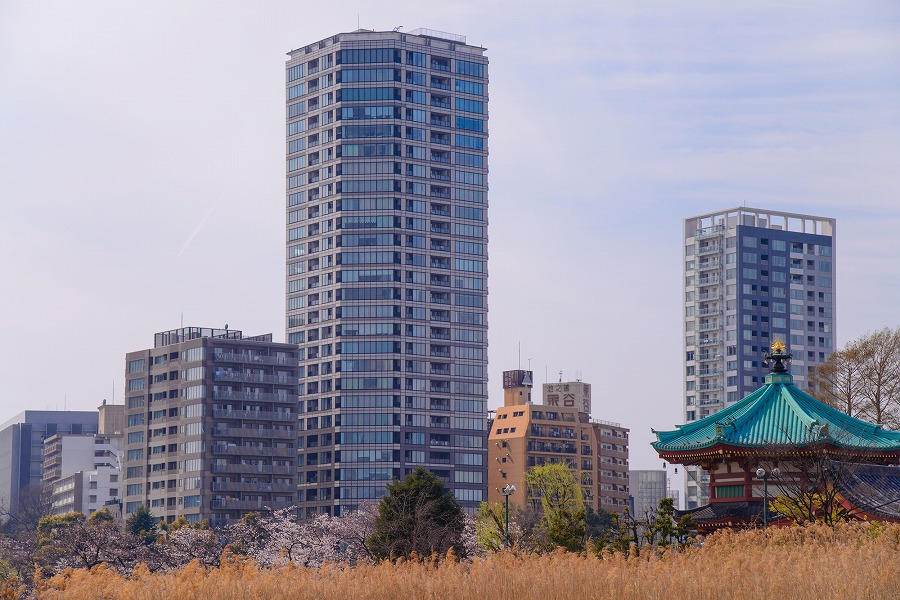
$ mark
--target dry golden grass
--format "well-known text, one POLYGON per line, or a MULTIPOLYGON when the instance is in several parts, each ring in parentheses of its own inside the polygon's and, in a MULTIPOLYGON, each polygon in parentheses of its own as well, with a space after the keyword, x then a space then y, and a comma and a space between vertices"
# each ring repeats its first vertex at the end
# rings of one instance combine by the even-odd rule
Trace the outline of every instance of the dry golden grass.
POLYGON ((564 599, 669 600, 680 597, 698 600, 786 598, 796 600, 896 598, 900 590, 900 526, 858 524, 842 524, 832 529, 823 526, 770 530, 768 539, 761 531, 722 532, 707 539, 703 547, 681 554, 624 558, 620 554, 601 558, 565 553, 525 556, 498 554, 472 562, 402 563, 316 570, 293 567, 263 570, 249 562, 233 560, 220 569, 205 570, 193 564, 177 572, 153 573, 141 569, 129 579, 101 566, 91 571, 70 571, 39 583, 39 599, 100 599, 171 600, 196 597, 210 600, 295 598, 300 599, 473 599, 496 600, 564 599))

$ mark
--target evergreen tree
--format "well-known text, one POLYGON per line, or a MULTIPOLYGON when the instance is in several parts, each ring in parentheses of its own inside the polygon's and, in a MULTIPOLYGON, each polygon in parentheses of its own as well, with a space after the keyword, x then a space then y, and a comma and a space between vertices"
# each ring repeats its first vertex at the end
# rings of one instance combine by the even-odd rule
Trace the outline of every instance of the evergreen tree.
POLYGON ((158 521, 146 507, 142 505, 126 520, 126 529, 135 536, 141 538, 147 546, 157 540, 157 527, 158 521))
POLYGON ((453 548, 458 557, 464 554, 461 537, 463 533, 465 521, 464 513, 450 492, 446 490, 443 480, 423 468, 417 468, 401 481, 395 480, 387 485, 387 495, 381 500, 374 526, 374 532, 369 541, 374 556, 378 559, 408 557, 415 553, 420 556, 429 556, 434 553, 441 555, 453 548))

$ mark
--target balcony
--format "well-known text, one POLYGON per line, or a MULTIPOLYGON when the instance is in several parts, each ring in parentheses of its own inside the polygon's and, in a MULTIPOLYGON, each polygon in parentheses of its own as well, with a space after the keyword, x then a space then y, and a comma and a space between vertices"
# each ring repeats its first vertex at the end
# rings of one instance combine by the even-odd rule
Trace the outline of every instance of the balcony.
POLYGON ((450 109, 452 104, 448 101, 443 101, 432 99, 430 105, 434 107, 450 109))
POLYGON ((266 447, 217 444, 213 446, 213 454, 218 455, 264 456, 283 457, 289 457, 296 456, 297 452, 294 448, 280 448, 266 447))
POLYGON ((702 347, 705 346, 717 345, 722 343, 722 340, 719 338, 704 338, 699 341, 698 345, 702 347))
POLYGON ((706 309, 702 309, 697 312, 697 315, 701 317, 719 315, 723 312, 721 308, 710 308, 706 309))
POLYGON ((704 362, 717 361, 722 359, 722 355, 715 353, 708 353, 706 354, 700 354, 698 358, 698 362, 704 362))
POLYGON ((447 156, 443 156, 440 154, 431 153, 431 161, 443 163, 451 163, 451 159, 447 156))
POLYGON ((433 350, 429 353, 431 357, 445 358, 449 358, 450 356, 450 352, 448 351, 437 351, 433 350))
POLYGON ((432 80, 431 83, 431 87, 435 89, 448 90, 452 89, 449 83, 443 83, 432 80))
POLYGON ((234 353, 218 352, 213 354, 213 360, 221 362, 230 362, 253 363, 273 365, 285 365, 290 364, 288 357, 261 355, 253 355, 246 353, 234 353))
POLYGON ((449 72, 450 68, 449 63, 445 64, 440 62, 432 61, 431 64, 431 69, 434 70, 449 72))
POLYGON ((233 492, 291 492, 295 490, 294 486, 287 484, 259 483, 237 482, 213 482, 210 489, 215 492, 220 492, 224 491, 233 492))
POLYGON ((213 398, 219 400, 233 400, 246 401, 269 402, 281 402, 288 403, 297 401, 296 396, 268 393, 241 391, 231 391, 213 390, 213 398))
POLYGON ((432 188, 430 195, 433 197, 444 198, 442 199, 447 199, 451 198, 451 194, 450 194, 449 190, 445 191, 441 189, 436 189, 432 188))
POLYGON ((722 300, 722 294, 718 293, 704 293, 697 296, 697 300, 703 302, 707 301, 722 300))
POLYGON ((430 175, 431 179, 443 181, 450 181, 450 175, 445 173, 436 172, 432 171, 430 175))
POLYGON ((697 249, 696 254, 700 256, 703 256, 716 253, 721 252, 723 247, 719 244, 714 244, 703 247, 697 249))
MULTIPOLYGON (((724 388, 719 384, 701 384, 697 387, 698 391, 704 392, 711 391, 720 391, 724 388)), ((703 401, 701 401, 702 406, 703 401)))
POLYGON ((215 419, 243 419, 258 420, 291 421, 297 419, 297 414, 273 411, 230 410, 229 410, 217 409, 212 412, 215 419))
POLYGON ((702 287, 703 286, 718 285, 722 283, 722 279, 717 275, 712 275, 710 276, 698 278, 697 285, 702 287))
POLYGON ((701 323, 698 327, 698 331, 702 332, 720 330, 723 328, 723 324, 716 322, 711 323, 701 323))
POLYGON ((273 474, 286 475, 292 474, 295 470, 295 467, 285 467, 270 465, 265 465, 238 463, 219 464, 215 463, 210 466, 213 473, 237 474, 248 473, 273 474))
POLYGON ((451 212, 448 207, 448 209, 442 209, 436 208, 432 206, 430 214, 437 216, 452 217, 451 212))
POLYGON ((704 263, 700 263, 697 268, 700 271, 706 271, 715 269, 719 269, 722 267, 722 263, 718 261, 712 261, 704 263))
POLYGON ((717 225, 715 226, 699 229, 695 233, 696 240, 707 239, 714 237, 720 237, 724 235, 726 231, 726 227, 723 225, 717 225))
POLYGON ((702 369, 698 371, 698 375, 702 377, 718 376, 723 374, 723 371, 721 369, 717 369, 702 369))
POLYGON ((230 427, 218 425, 213 428, 213 436, 242 437, 269 439, 295 439, 297 436, 297 431, 266 429, 251 427, 230 427))

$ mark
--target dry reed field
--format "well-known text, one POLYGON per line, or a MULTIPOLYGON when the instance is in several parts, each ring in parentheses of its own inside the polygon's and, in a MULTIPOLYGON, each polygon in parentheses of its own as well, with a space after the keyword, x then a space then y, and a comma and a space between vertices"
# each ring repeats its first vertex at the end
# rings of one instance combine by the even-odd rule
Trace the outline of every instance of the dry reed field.
POLYGON ((90 571, 71 570, 39 583, 39 599, 100 599, 167 600, 198 598, 213 600, 252 599, 461 599, 509 600, 592 599, 635 600, 685 598, 698 600, 786 598, 796 600, 896 598, 900 590, 900 526, 859 523, 828 527, 817 525, 768 531, 721 532, 706 539, 702 547, 660 556, 645 551, 640 557, 582 555, 571 553, 519 556, 507 552, 472 561, 405 562, 347 567, 260 569, 248 561, 232 559, 223 568, 206 570, 193 564, 178 571, 153 573, 139 569, 129 579, 101 566, 90 571))

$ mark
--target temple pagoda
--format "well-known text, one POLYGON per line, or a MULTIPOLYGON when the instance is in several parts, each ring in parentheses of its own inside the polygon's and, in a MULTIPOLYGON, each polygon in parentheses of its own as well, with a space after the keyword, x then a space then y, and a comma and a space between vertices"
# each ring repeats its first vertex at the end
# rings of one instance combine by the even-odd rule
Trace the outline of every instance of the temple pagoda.
POLYGON ((764 491, 767 486, 770 501, 790 489, 802 493, 815 493, 824 486, 837 491, 836 498, 848 516, 900 521, 900 468, 893 466, 900 464, 900 432, 885 430, 880 426, 854 418, 819 401, 795 386, 785 364, 791 359, 782 342, 775 341, 766 357, 772 368, 763 386, 743 399, 719 412, 697 421, 679 426, 673 431, 654 432, 658 440, 652 444, 661 458, 674 464, 698 465, 710 473, 710 504, 683 513, 690 514, 702 533, 725 527, 736 527, 781 520, 783 516, 771 509, 764 515, 764 491), (756 475, 759 468, 765 475, 765 482, 756 475), (815 478, 806 471, 816 471, 815 478))

